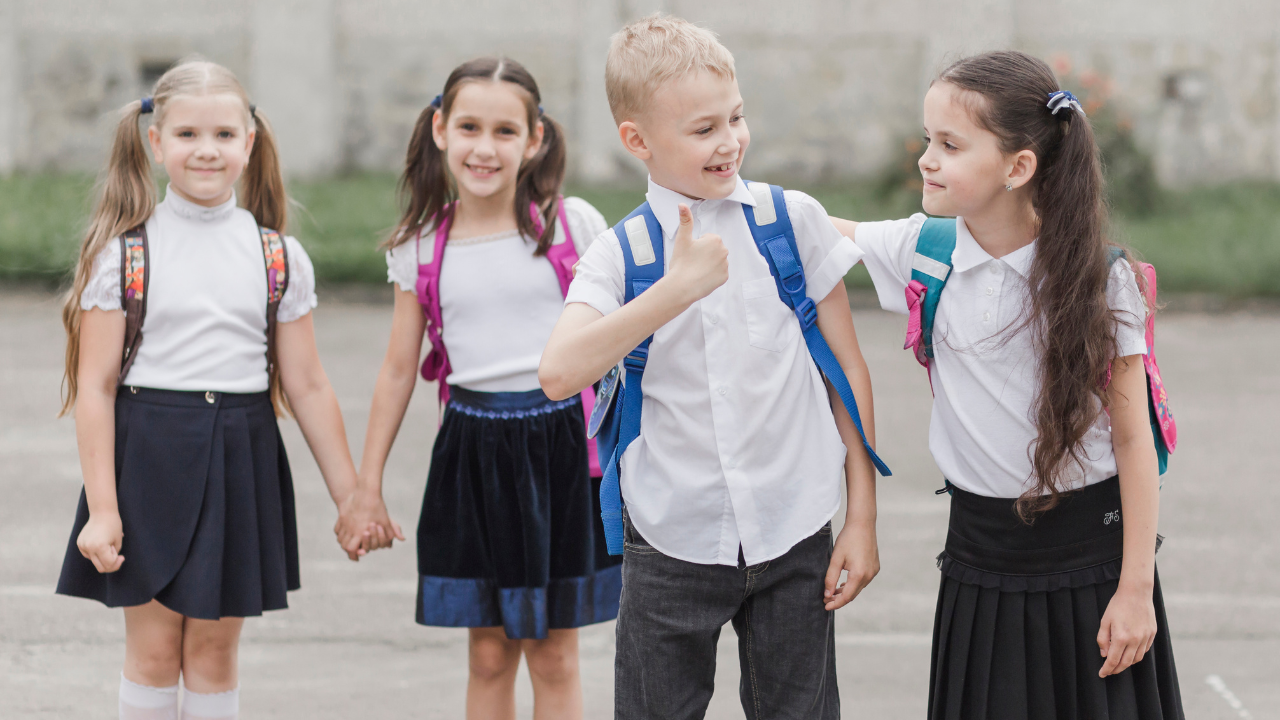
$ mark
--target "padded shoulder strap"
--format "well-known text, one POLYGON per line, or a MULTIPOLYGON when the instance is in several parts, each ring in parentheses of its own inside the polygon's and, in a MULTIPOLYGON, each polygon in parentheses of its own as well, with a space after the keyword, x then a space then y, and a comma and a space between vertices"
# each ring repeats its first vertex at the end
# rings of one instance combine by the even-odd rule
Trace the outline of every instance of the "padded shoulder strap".
POLYGON ((952 269, 952 258, 956 244, 956 220, 952 218, 928 218, 922 226, 912 264, 912 280, 921 284, 925 289, 921 311, 921 328, 923 335, 923 350, 927 358, 933 359, 932 330, 940 296, 952 269))
POLYGON ((121 306, 125 313, 126 324, 121 368, 117 383, 123 385, 143 338, 142 327, 145 319, 149 280, 147 269, 149 256, 148 242, 145 223, 123 233, 120 239, 121 253, 121 306))
POLYGON ((756 201, 756 207, 742 206, 748 226, 759 250, 767 261, 778 288, 780 299, 797 315, 806 344, 815 363, 834 387, 859 432, 863 445, 877 470, 884 476, 891 476, 892 472, 869 444, 862 425, 856 399, 842 367, 818 328, 816 305, 807 294, 807 284, 796 243, 794 230, 788 214, 782 187, 748 182, 747 186, 756 201))
POLYGON ((288 286, 289 278, 287 250, 283 237, 278 231, 260 226, 259 230, 262 246, 268 290, 266 315, 267 323, 267 358, 269 378, 274 385, 278 372, 276 335, 278 310, 288 286))
MULTIPOLYGON (((556 215, 557 225, 555 236, 546 253, 547 258, 556 274, 563 296, 567 296, 568 290, 573 278, 573 266, 578 262, 579 258, 571 233, 564 208, 563 197, 556 200, 557 210, 556 215)), ((531 203, 530 212, 537 232, 541 234, 543 230, 543 221, 535 203, 531 203)))
MULTIPOLYGON (((615 404, 619 429, 617 442, 605 465, 600 490, 601 513, 609 555, 620 555, 623 551, 622 499, 620 492, 620 461, 628 446, 639 436, 643 395, 642 384, 649 348, 654 336, 649 336, 624 358, 625 383, 615 404)), ((624 302, 630 302, 660 279, 665 269, 662 228, 647 201, 631 213, 614 227, 624 257, 624 302)))

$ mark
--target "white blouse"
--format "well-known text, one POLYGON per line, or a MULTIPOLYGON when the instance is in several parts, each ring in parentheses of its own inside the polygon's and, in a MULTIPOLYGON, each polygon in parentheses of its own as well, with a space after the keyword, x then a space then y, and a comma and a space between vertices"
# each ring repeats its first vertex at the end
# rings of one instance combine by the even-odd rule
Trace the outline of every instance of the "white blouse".
MULTIPOLYGON (((548 259, 534 256, 535 243, 515 231, 473 238, 449 239, 440 276, 440 298, 444 341, 453 370, 445 382, 471 390, 485 392, 520 392, 539 389, 537 371, 543 350, 564 306, 558 280, 548 259)), ((609 227, 601 214, 586 201, 573 196, 563 199, 571 237, 580 257, 593 239, 609 227)), ((404 291, 416 293, 419 242, 408 241, 387 251, 388 279, 404 291)), ((422 232, 421 245, 427 253, 433 251, 434 231, 428 228, 422 232)), ((557 237, 563 238, 563 227, 556 223, 557 237)))
MULTIPOLYGON (((204 207, 181 198, 170 188, 146 223, 149 255, 146 314, 142 330, 143 340, 125 382, 130 385, 183 391, 256 392, 268 389, 266 362, 266 315, 267 283, 260 235, 253 215, 237 206, 235 196, 217 207, 204 207)), ((288 286, 277 311, 277 322, 288 323, 303 317, 316 306, 314 270, 309 257, 295 237, 285 237, 289 266, 288 286)), ((81 309, 121 310, 120 239, 113 239, 95 258, 92 275, 81 297, 81 309)))
MULTIPOLYGON (((953 257, 953 271, 939 300, 934 326, 935 360, 930 366, 934 398, 929 437, 930 450, 944 477, 959 488, 985 497, 1014 498, 1022 495, 1032 477, 1031 452, 1038 433, 1030 410, 1039 390, 1038 363, 1030 330, 1023 330, 1006 339, 1002 331, 1019 321, 1027 298, 1026 278, 1034 258, 1035 242, 997 260, 986 253, 972 236, 962 218, 957 221, 957 242, 953 257)), ((903 220, 859 223, 855 237, 884 309, 906 314, 905 288, 911 279, 911 267, 925 215, 919 214, 903 220)), ((1107 300, 1118 321, 1116 335, 1120 356, 1145 354, 1145 306, 1128 262, 1114 263, 1107 285, 1107 300)), ((1077 488, 1109 478, 1117 473, 1108 418, 1099 406, 1097 420, 1084 439, 1085 473, 1073 470, 1071 487, 1077 488)))

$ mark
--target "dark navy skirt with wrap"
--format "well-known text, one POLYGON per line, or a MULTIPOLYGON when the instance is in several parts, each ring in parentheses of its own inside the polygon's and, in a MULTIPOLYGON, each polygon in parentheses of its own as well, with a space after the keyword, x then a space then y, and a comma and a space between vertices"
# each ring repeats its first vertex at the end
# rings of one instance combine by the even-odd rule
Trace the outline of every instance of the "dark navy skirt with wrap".
POLYGON ((1073 720, 1081 717, 1102 720, 1183 720, 1179 686, 1158 576, 1152 592, 1158 630, 1152 648, 1141 661, 1122 672, 1103 679, 1097 676, 1104 662, 1096 640, 1107 605, 1117 589, 1122 564, 1123 530, 1118 478, 1113 478, 1064 495, 1060 504, 1026 525, 1015 515, 1013 499, 983 497, 952 487, 950 526, 945 551, 938 557, 942 578, 935 618, 929 700, 930 720, 1073 720))
POLYGON ((453 387, 434 448, 418 531, 419 584, 416 619, 422 625, 453 627, 502 627, 511 639, 544 639, 549 629, 567 629, 610 620, 617 617, 621 587, 621 558, 607 555, 598 502, 599 479, 589 477, 583 410, 579 396, 553 403, 541 390, 515 393, 484 393, 453 387))
POLYGON ((288 461, 268 393, 189 392, 120 387, 115 404, 115 463, 118 506, 123 527, 122 566, 117 572, 101 575, 79 551, 75 541, 90 517, 83 490, 56 592, 93 599, 112 607, 142 605, 153 599, 185 616, 202 619, 254 616, 287 606, 286 591, 299 588, 298 551, 293 490, 288 461))

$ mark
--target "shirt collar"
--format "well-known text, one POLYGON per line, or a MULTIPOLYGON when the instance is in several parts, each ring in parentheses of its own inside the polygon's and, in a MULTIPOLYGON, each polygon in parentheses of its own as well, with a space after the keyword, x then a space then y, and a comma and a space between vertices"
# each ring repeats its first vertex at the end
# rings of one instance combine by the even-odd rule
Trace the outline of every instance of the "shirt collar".
POLYGON ((186 219, 210 223, 225 220, 233 214, 237 206, 237 199, 234 189, 231 196, 226 202, 210 207, 200 205, 183 198, 174 191, 171 183, 166 188, 165 197, 161 204, 168 208, 178 216, 186 219))
MULTIPOLYGON (((992 261, 996 260, 984 250, 973 237, 962 217, 957 217, 957 238, 952 264, 955 271, 963 272, 992 261)), ((1030 267, 1034 258, 1036 241, 1034 239, 1031 243, 998 259, 1026 278, 1029 273, 1030 267)))
POLYGON ((756 201, 741 178, 737 177, 735 189, 728 197, 718 200, 694 200, 675 191, 657 184, 650 175, 646 198, 665 235, 674 235, 679 223, 679 203, 687 204, 696 214, 705 206, 716 207, 719 203, 734 202, 755 207, 756 201))

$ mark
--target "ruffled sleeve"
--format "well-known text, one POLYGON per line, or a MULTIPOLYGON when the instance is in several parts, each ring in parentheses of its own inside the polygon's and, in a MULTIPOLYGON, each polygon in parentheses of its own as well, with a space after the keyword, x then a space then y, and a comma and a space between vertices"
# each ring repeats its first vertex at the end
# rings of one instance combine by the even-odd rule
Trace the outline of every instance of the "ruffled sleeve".
POLYGON ((389 249, 386 253, 386 260, 388 268, 388 282, 395 283, 400 290, 412 293, 417 293, 418 265, 418 240, 410 240, 389 249))
POLYGON ((121 283, 120 242, 119 238, 112 238, 94 259, 89 280, 80 298, 80 310, 87 311, 95 307, 108 311, 121 309, 121 283))
POLYGON ((318 301, 315 291, 315 276, 312 262, 302 245, 293 236, 285 236, 289 268, 288 285, 277 312, 277 321, 283 323, 295 321, 305 316, 317 305, 318 301))
POLYGON ((568 222, 570 234, 579 257, 583 256, 594 239, 610 227, 608 223, 597 209, 584 199, 577 197, 566 197, 563 201, 565 213, 568 222))

